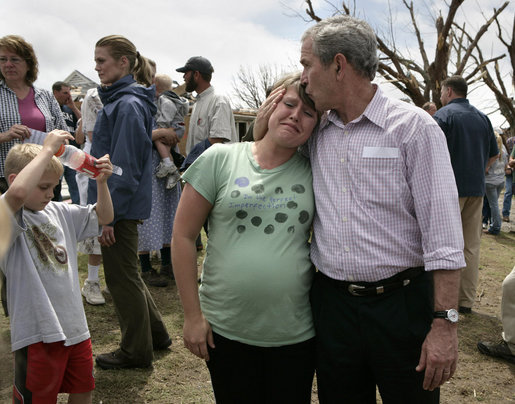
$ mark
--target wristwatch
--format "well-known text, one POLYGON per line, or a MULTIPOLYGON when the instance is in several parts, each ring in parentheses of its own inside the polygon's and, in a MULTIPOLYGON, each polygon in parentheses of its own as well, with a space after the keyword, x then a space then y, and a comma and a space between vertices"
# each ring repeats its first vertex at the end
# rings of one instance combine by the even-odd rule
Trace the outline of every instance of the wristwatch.
POLYGON ((436 318, 442 318, 447 320, 451 322, 452 323, 457 323, 459 319, 459 315, 457 310, 453 309, 448 309, 450 310, 440 311, 436 311, 433 313, 433 317, 436 318))

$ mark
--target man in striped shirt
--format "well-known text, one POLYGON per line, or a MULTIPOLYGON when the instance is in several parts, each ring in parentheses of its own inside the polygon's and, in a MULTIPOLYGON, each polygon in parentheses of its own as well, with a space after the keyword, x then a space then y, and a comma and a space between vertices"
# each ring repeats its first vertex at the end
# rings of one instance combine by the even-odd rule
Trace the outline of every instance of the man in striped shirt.
MULTIPOLYGON (((464 267, 463 243, 457 190, 444 134, 428 113, 407 103, 388 98, 376 84, 372 83, 378 64, 376 37, 370 26, 363 21, 347 16, 338 16, 321 21, 303 34, 300 62, 303 66, 302 82, 319 111, 327 111, 307 144, 312 167, 316 206, 311 254, 317 272, 311 294, 311 299, 317 338, 317 380, 320 403, 376 403, 376 385, 384 402, 405 403, 434 403, 439 401, 439 386, 452 377, 457 365, 457 338, 459 269, 464 267)), ((264 116, 281 101, 282 92, 274 92, 257 115, 264 116)), ((256 139, 261 132, 261 124, 256 123, 256 139)))

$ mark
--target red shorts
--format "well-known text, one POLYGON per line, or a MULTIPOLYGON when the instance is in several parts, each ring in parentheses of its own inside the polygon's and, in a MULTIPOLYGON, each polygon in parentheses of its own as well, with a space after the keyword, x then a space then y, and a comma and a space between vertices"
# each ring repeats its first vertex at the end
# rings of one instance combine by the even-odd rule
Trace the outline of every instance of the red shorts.
POLYGON ((91 340, 87 339, 81 343, 70 346, 64 346, 64 342, 46 343, 40 342, 15 351, 15 375, 13 397, 13 403, 19 403, 30 402, 35 403, 56 403, 58 393, 84 393, 94 390, 93 364, 91 340))

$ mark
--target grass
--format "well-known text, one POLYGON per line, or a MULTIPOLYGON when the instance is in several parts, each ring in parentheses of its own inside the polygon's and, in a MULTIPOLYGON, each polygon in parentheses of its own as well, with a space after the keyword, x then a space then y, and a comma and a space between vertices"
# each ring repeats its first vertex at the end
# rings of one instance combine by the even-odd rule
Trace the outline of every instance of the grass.
MULTIPOLYGON (((486 236, 482 237, 480 281, 477 301, 472 314, 461 317, 459 335, 460 362, 454 378, 442 387, 442 403, 469 403, 473 402, 496 403, 511 403, 515 401, 514 377, 515 366, 483 356, 476 350, 476 344, 480 339, 499 340, 501 329, 500 320, 501 282, 515 264, 515 233, 504 232, 498 237, 486 236)), ((184 348, 182 342, 182 312, 175 283, 163 288, 151 288, 151 292, 160 311, 173 341, 172 349, 156 353, 153 368, 147 369, 104 371, 95 366, 96 387, 92 401, 97 404, 126 403, 173 403, 214 403, 209 375, 204 363, 184 348)), ((112 301, 108 294, 105 306, 92 306, 84 304, 92 337, 94 355, 116 349, 120 338, 120 333, 112 301)), ((12 356, 10 352, 8 319, 0 315, 0 403, 11 403, 12 381, 12 356)), ((87 274, 87 256, 79 256, 80 277, 83 281, 87 274)), ((312 402, 317 403, 315 382, 312 402)), ((65 394, 58 402, 66 402, 65 394)), ((199 264, 202 258, 199 253, 199 264)))

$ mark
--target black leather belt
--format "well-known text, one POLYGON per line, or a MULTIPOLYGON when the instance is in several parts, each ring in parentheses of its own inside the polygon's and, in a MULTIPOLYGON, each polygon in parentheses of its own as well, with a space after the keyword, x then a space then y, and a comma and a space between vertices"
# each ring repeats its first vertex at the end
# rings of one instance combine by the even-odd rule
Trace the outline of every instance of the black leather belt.
POLYGON ((352 296, 371 296, 380 295, 409 285, 411 281, 423 273, 424 273, 424 267, 413 267, 405 270, 389 278, 375 282, 357 282, 341 281, 328 277, 319 271, 317 273, 323 280, 331 283, 339 288, 346 289, 352 296))

